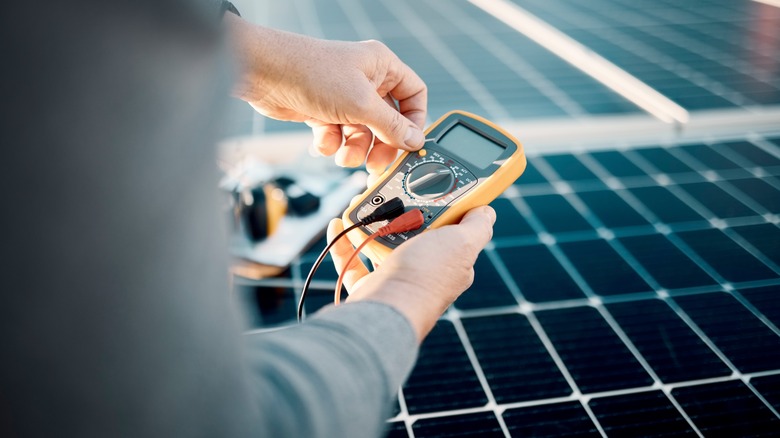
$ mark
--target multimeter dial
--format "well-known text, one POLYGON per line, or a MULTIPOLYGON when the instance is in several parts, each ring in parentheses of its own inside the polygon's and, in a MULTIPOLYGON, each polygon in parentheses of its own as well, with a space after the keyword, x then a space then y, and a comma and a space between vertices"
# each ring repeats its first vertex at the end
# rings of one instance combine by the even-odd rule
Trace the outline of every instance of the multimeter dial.
POLYGON ((452 190, 456 182, 455 176, 449 167, 442 163, 429 162, 418 165, 408 172, 404 182, 405 187, 407 192, 412 196, 419 199, 434 199, 447 194, 452 190))

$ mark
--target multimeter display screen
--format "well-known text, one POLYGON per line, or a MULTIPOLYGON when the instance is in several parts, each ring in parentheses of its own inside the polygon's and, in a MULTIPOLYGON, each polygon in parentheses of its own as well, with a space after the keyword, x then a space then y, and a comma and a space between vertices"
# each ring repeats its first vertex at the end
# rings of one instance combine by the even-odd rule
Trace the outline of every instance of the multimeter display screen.
POLYGON ((458 123, 450 129, 437 141, 438 145, 478 167, 484 169, 489 166, 504 152, 505 148, 500 145, 477 133, 460 123, 458 123))

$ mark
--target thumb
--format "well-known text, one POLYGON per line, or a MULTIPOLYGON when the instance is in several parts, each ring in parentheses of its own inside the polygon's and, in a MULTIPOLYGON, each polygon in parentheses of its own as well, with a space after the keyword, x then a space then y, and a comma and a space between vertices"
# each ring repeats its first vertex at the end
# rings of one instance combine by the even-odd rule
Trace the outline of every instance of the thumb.
POLYGON ((366 125, 375 135, 380 140, 386 144, 400 149, 409 150, 417 150, 421 148, 424 142, 424 134, 422 130, 410 120, 403 116, 394 106, 389 106, 378 94, 374 93, 371 104, 368 110, 359 115, 360 123, 366 125))

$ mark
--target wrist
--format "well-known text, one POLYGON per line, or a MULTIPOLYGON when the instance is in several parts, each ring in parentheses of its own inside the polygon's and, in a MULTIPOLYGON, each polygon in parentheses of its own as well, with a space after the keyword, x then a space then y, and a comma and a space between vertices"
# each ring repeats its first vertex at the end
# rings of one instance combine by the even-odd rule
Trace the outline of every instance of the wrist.
POLYGON ((381 276, 374 274, 371 280, 360 286, 356 293, 350 296, 350 300, 372 301, 379 302, 393 307, 408 319, 417 336, 418 343, 422 341, 432 329, 438 319, 447 309, 452 302, 441 298, 441 295, 416 283, 396 278, 381 276))

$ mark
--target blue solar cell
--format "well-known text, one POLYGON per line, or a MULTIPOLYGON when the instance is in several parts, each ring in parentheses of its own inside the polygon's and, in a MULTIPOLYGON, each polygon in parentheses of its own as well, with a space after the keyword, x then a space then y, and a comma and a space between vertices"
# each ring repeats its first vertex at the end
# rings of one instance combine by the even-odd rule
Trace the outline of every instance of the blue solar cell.
POLYGON ((494 225, 494 238, 509 237, 534 236, 535 233, 526 220, 519 212, 515 206, 508 199, 502 198, 494 200, 490 205, 496 210, 496 221, 494 225))
POLYGON ((458 298, 454 304, 458 309, 469 309, 516 305, 517 302, 513 296, 488 257, 485 253, 481 253, 478 257, 474 267, 475 273, 474 281, 470 288, 458 298))
POLYGON ((780 337, 776 334, 731 296, 725 293, 706 294, 680 297, 673 298, 689 316, 742 373, 752 372, 776 369, 780 363, 780 337))
POLYGON ((756 178, 738 179, 729 180, 728 183, 733 185, 748 196, 772 213, 780 214, 780 191, 768 183, 764 179, 756 178))
POLYGON ((767 152, 764 150, 746 141, 737 141, 735 142, 730 142, 717 145, 714 146, 715 148, 722 147, 729 149, 740 155, 757 166, 766 167, 780 166, 780 158, 767 152))
POLYGON ((667 304, 660 300, 641 300, 643 301, 608 304, 606 307, 660 379, 667 383, 731 375, 731 371, 717 356, 677 315, 667 304))
POLYGON ((549 181, 543 176, 539 172, 536 167, 533 163, 534 160, 532 158, 528 158, 526 168, 521 176, 515 183, 515 184, 523 186, 528 185, 549 185, 549 181))
POLYGON ((585 219, 569 203, 562 195, 540 195, 538 196, 528 196, 523 198, 548 232, 553 233, 558 233, 578 231, 591 231, 595 232, 585 219))
POLYGON ((653 235, 623 237, 618 240, 655 279, 663 287, 669 289, 687 288, 691 287, 712 285, 716 284, 715 280, 708 275, 697 265, 681 251, 662 235, 655 234, 653 235))
POLYGON ((611 437, 624 437, 631 438, 640 436, 647 437, 676 436, 697 436, 683 417, 663 392, 659 391, 644 392, 608 397, 593 398, 588 404, 607 435, 611 437))
POLYGON ((725 382, 677 388, 672 391, 672 395, 678 402, 704 436, 740 436, 763 437, 777 436, 777 432, 780 428, 780 420, 740 381, 725 382))
POLYGON ((715 229, 681 232, 677 235, 722 276, 728 281, 735 282, 775 278, 779 276, 719 230, 715 229))
POLYGON ((562 179, 570 181, 598 181, 599 179, 596 175, 581 163, 574 155, 566 154, 559 155, 545 155, 543 158, 555 171, 562 179))
POLYGON ((738 217, 757 216, 756 212, 726 192, 714 183, 708 182, 701 183, 681 184, 679 186, 709 210, 716 216, 722 218, 733 218, 738 217))
POLYGON ((777 410, 780 411, 780 374, 754 378, 750 379, 750 384, 754 386, 759 393, 777 410))
POLYGON ((463 436, 476 436, 489 438, 491 437, 502 438, 505 436, 493 411, 480 413, 461 415, 439 418, 433 418, 418 420, 412 425, 415 438, 439 438, 463 436))
POLYGON ((498 403, 506 403, 566 396, 571 394, 572 390, 524 315, 513 314, 474 318, 465 318, 462 322, 495 398, 498 403))
POLYGON ((616 251, 605 240, 590 240, 588 241, 564 242, 558 244, 564 253, 595 293, 602 295, 615 295, 651 291, 652 289, 616 251))
POLYGON ((543 245, 533 245, 529 246, 498 248, 497 251, 515 282, 526 299, 532 302, 540 302, 584 298, 581 290, 555 258, 548 248, 543 245))
POLYGON ((641 177, 648 175, 638 167, 621 153, 617 151, 598 151, 589 153, 589 155, 593 158, 611 174, 616 177, 641 177))
POLYGON ((487 402, 487 398, 472 367, 464 348, 451 322, 440 320, 422 344, 416 366, 402 389, 409 414, 484 406, 487 402))
POLYGON ((601 436, 582 405, 578 402, 567 402, 511 409, 506 410, 502 416, 512 437, 545 437, 549 438, 560 437, 572 438, 577 437, 586 438, 591 437, 595 438, 601 436))
MULTIPOLYGON (((679 148, 692 156, 709 168, 716 170, 733 170, 737 169, 742 170, 741 166, 718 153, 713 149, 704 145, 686 145, 679 148)), ((744 175, 749 172, 743 171, 744 175)))
POLYGON ((599 219, 606 227, 615 228, 637 226, 650 226, 649 222, 618 196, 614 191, 595 191, 581 192, 576 194, 599 219))
POLYGON ((780 228, 772 224, 760 224, 758 225, 743 226, 731 228, 736 232, 753 246, 764 254, 768 258, 777 265, 780 265, 780 228))
POLYGON ((612 329, 601 316, 596 309, 588 307, 571 308, 536 312, 536 315, 577 385, 583 393, 599 392, 624 388, 647 386, 653 383, 650 377, 612 329))
POLYGON ((661 148, 656 147, 654 148, 642 148, 634 150, 634 152, 646 160, 662 173, 672 174, 685 173, 691 173, 695 172, 694 170, 672 155, 667 151, 661 148))
POLYGON ((768 319, 777 327, 780 327, 780 285, 744 289, 740 289, 740 293, 768 319))
POLYGON ((670 224, 688 222, 700 222, 705 221, 703 217, 683 202, 668 190, 662 187, 642 187, 629 189, 629 192, 643 204, 661 221, 670 224))

